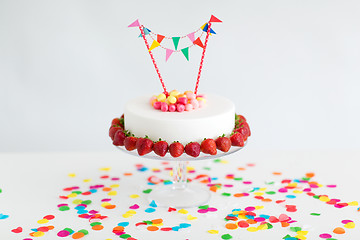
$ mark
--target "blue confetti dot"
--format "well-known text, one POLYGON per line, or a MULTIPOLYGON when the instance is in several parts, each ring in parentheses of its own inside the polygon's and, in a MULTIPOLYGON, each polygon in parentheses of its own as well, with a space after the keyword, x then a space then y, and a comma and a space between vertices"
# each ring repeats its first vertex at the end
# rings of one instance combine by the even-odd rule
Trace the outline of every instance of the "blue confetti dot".
POLYGON ((150 213, 154 212, 157 210, 153 208, 147 208, 145 211, 145 212, 150 213))
POLYGON ((179 231, 180 227, 176 226, 171 228, 173 229, 171 230, 175 231, 179 231))
POLYGON ((178 226, 181 228, 187 228, 191 226, 191 224, 186 223, 182 223, 178 226))
POLYGON ((9 215, 0 214, 0 219, 5 219, 9 217, 9 215))
POLYGON ((294 195, 286 195, 286 199, 287 198, 293 199, 297 197, 294 195))
POLYGON ((92 193, 96 193, 97 191, 97 189, 90 189, 89 191, 92 193))
POLYGON ((148 205, 155 208, 157 207, 157 205, 153 199, 152 202, 148 205))
POLYGON ((125 227, 129 225, 129 222, 121 222, 117 224, 119 225, 117 226, 120 226, 125 227))

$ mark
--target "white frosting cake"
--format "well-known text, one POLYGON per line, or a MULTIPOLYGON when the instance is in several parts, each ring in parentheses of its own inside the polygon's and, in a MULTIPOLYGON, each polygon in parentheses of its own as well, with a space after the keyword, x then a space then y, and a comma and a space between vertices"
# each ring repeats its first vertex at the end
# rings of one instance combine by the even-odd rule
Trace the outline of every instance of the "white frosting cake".
POLYGON ((170 144, 175 141, 185 144, 196 141, 200 142, 205 138, 216 138, 224 134, 229 136, 234 128, 235 122, 235 106, 230 100, 221 96, 206 94, 207 101, 204 107, 192 111, 178 112, 164 112, 154 109, 149 102, 149 96, 144 96, 133 99, 126 104, 124 113, 125 129, 129 131, 137 137, 143 137, 148 136, 151 140, 156 141, 160 138, 170 144))

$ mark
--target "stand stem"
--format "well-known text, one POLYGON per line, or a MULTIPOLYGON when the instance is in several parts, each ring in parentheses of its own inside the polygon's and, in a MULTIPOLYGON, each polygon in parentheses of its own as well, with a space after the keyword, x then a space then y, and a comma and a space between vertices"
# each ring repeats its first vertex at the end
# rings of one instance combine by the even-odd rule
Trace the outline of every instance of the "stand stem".
POLYGON ((185 161, 175 161, 173 167, 173 188, 176 189, 185 189, 187 184, 187 162, 185 161))

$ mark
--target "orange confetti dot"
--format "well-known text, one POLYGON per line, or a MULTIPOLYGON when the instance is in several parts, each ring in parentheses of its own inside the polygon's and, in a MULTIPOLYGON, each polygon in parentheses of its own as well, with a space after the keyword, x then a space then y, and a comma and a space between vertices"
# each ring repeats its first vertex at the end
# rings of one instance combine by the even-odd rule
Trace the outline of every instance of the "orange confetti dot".
POLYGON ((288 227, 290 224, 287 222, 281 222, 282 227, 288 227))
POLYGON ((267 202, 271 202, 273 200, 269 198, 265 198, 260 201, 267 202))
POLYGON ((282 173, 280 172, 273 172, 273 175, 282 175, 282 173))
POLYGON ((344 234, 345 232, 345 230, 343 228, 339 227, 336 228, 332 231, 336 234, 344 234))
POLYGON ((255 224, 258 222, 253 219, 247 219, 246 222, 250 224, 255 224))
POLYGON ((54 226, 51 225, 46 227, 50 230, 54 229, 54 226))
POLYGON ((153 222, 151 223, 155 224, 159 224, 163 222, 163 219, 155 219, 151 221, 153 222))
POLYGON ((236 193, 232 196, 237 197, 242 197, 243 195, 243 193, 236 193))
POLYGON ((147 229, 149 231, 155 231, 159 230, 159 228, 155 226, 148 226, 147 229))
POLYGON ((108 209, 113 209, 117 206, 115 205, 106 205, 105 208, 108 209))
POLYGON ((86 235, 82 232, 77 232, 73 234, 72 237, 74 239, 79 239, 85 236, 86 235))
POLYGON ((109 191, 113 190, 111 189, 113 188, 106 187, 105 186, 102 190, 106 192, 109 191))
POLYGON ((225 226, 226 228, 231 230, 239 228, 238 227, 236 224, 232 223, 227 223, 225 226))
POLYGON ((124 231, 124 227, 122 226, 117 226, 113 228, 113 231, 117 231, 121 232, 124 231))
POLYGON ((126 172, 128 173, 124 173, 124 176, 130 176, 134 174, 132 173, 126 172))
POLYGON ((238 170, 242 171, 246 169, 242 167, 240 167, 239 166, 238 170))
POLYGON ((93 228, 91 229, 98 231, 98 230, 102 230, 104 227, 101 225, 96 225, 91 227, 93 228))
POLYGON ((210 188, 210 192, 211 191, 215 192, 219 189, 215 186, 211 186, 210 188))
POLYGON ((311 178, 315 176, 315 174, 313 173, 306 173, 306 177, 311 178))

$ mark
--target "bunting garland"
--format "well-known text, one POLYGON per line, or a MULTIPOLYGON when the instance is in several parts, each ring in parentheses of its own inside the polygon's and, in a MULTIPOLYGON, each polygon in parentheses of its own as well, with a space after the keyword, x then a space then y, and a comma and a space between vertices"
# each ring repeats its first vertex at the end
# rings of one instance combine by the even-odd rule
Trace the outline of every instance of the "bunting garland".
MULTIPOLYGON (((203 49, 200 63, 199 70, 196 82, 195 93, 196 95, 198 87, 202 69, 204 57, 207 45, 209 35, 217 33, 211 28, 211 22, 223 22, 214 16, 212 14, 210 20, 204 24, 197 30, 187 34, 183 36, 176 36, 168 37, 164 35, 155 33, 148 28, 140 24, 138 20, 135 21, 127 27, 138 27, 141 33, 140 33, 139 37, 142 37, 144 41, 149 53, 161 83, 164 90, 164 94, 168 94, 166 89, 155 59, 152 53, 153 50, 159 47, 165 50, 165 61, 168 61, 171 55, 175 52, 182 52, 187 61, 189 61, 189 49, 194 46, 197 46, 203 49), (184 38, 190 40, 191 44, 187 46, 182 47, 179 50, 179 43, 183 42, 184 38), (162 43, 165 39, 167 40, 171 40, 174 48, 165 47, 162 43), (149 35, 152 40, 151 46, 148 42, 147 38, 149 35), (204 43, 201 39, 205 32, 205 38, 204 43), (197 37, 194 36, 197 35, 197 37)), ((167 43, 167 46, 171 44, 167 43)))

